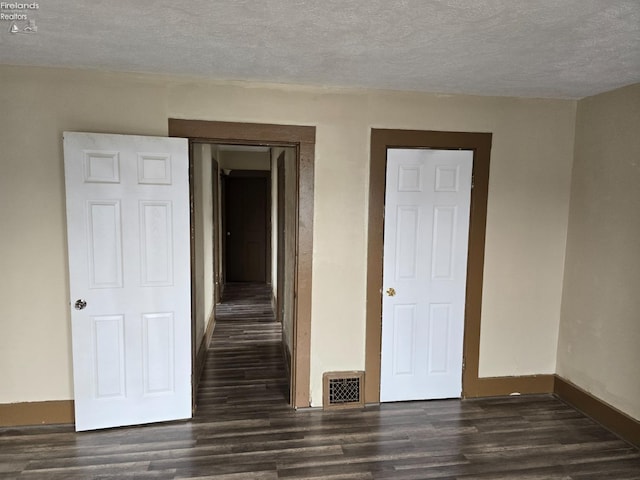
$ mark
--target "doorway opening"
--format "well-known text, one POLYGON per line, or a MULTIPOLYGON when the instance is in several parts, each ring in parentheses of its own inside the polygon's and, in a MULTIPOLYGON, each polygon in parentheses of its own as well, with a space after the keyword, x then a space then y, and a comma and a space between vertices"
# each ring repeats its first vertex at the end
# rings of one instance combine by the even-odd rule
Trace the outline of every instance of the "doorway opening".
MULTIPOLYGON (((311 269, 313 210, 313 166, 315 143, 315 127, 169 119, 169 136, 189 138, 191 157, 190 162, 192 215, 201 214, 195 208, 194 198, 201 193, 203 177, 218 185, 217 197, 219 218, 213 217, 212 264, 214 282, 209 286, 216 303, 222 298, 225 283, 234 279, 264 278, 273 291, 272 305, 280 319, 286 318, 286 299, 290 298, 290 330, 283 329, 283 346, 289 373, 290 405, 296 408, 309 407, 309 365, 311 298, 311 269), (243 232, 245 239, 235 244, 250 244, 253 257, 246 263, 246 253, 233 253, 245 263, 241 265, 230 265, 229 250, 224 243, 235 233, 228 228, 231 219, 223 202, 229 189, 231 196, 243 197, 233 190, 243 190, 243 179, 267 179, 255 181, 251 191, 266 189, 266 207, 262 211, 265 217, 266 233, 260 234, 264 241, 258 241, 258 248, 249 231, 243 232), (224 154, 219 154, 221 148, 230 151, 268 151, 268 168, 261 173, 253 168, 228 168, 223 163, 224 154), (195 152, 201 149, 209 149, 210 171, 194 164, 195 152), (280 232, 284 225, 274 221, 281 206, 285 218, 291 219, 288 231, 280 232), (286 195, 277 196, 279 181, 286 185, 288 176, 292 190, 279 190, 286 195), (212 148, 218 151, 218 158, 210 153, 212 148), (278 245, 278 237, 284 237, 282 244, 278 245), (288 279, 289 283, 280 284, 281 279, 288 279), (278 165, 284 167, 278 176, 278 165)), ((194 314, 193 325, 194 398, 206 351, 206 337, 211 335, 215 319, 211 318, 200 342, 195 336, 202 328, 194 314)), ((194 244, 202 233, 197 230, 198 222, 192 221, 192 275, 200 275, 201 259, 196 259, 194 244)), ((202 282, 192 277, 192 300, 194 313, 202 282)))

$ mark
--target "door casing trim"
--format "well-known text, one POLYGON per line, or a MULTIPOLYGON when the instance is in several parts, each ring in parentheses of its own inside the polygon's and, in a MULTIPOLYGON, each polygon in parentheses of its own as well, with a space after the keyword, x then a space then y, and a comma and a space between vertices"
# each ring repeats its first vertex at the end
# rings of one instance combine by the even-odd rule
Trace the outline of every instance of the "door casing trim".
POLYGON ((480 327, 489 175, 490 156, 492 133, 477 133, 384 129, 371 129, 369 188, 369 204, 367 252, 366 305, 365 371, 365 403, 380 403, 381 340, 382 318, 383 244, 384 214, 387 148, 426 148, 450 150, 464 149, 474 151, 470 214, 463 356, 462 398, 478 396, 481 387, 478 376, 479 368, 480 327))
POLYGON ((310 354, 313 234, 315 131, 315 126, 286 125, 178 119, 169 118, 168 123, 168 136, 173 137, 182 137, 194 141, 213 143, 296 147, 297 175, 297 216, 295 282, 295 304, 294 308, 291 385, 293 408, 310 407, 310 354))

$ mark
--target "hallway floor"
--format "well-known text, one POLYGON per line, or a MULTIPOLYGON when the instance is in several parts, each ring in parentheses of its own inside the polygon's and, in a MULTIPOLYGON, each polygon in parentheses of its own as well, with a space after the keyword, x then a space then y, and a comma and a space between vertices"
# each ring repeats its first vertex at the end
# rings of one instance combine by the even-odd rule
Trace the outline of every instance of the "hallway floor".
POLYGON ((196 420, 212 418, 246 418, 250 416, 263 416, 264 412, 288 412, 288 387, 281 343, 281 324, 276 322, 271 307, 270 291, 268 285, 233 283, 226 286, 223 301, 216 308, 216 323, 197 397, 196 420))
POLYGON ((224 303, 217 308, 217 321, 197 401, 198 407, 194 420, 82 433, 75 433, 72 426, 50 426, 0 429, 0 479, 96 479, 156 479, 243 480, 306 479, 351 480, 357 479, 534 480, 640 479, 640 452, 553 396, 527 396, 466 401, 452 400, 394 403, 357 410, 326 412, 318 409, 295 412, 287 406, 288 391, 280 344, 280 327, 271 314, 269 291, 262 285, 229 285, 224 303))

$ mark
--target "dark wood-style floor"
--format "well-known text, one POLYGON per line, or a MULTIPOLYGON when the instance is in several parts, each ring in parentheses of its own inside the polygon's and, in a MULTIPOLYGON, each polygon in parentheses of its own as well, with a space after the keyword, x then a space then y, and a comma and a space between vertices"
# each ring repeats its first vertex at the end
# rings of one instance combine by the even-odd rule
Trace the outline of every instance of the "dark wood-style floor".
POLYGON ((439 479, 490 480, 521 479, 534 480, 640 479, 640 452, 552 396, 538 396, 461 401, 455 400, 386 404, 361 410, 346 410, 329 413, 318 410, 294 412, 287 407, 288 394, 281 353, 279 324, 273 322, 267 289, 259 286, 229 285, 226 301, 218 308, 218 318, 198 399, 198 410, 192 421, 75 434, 71 426, 8 428, 0 430, 0 479, 236 479, 318 479, 337 480, 370 479, 439 479))

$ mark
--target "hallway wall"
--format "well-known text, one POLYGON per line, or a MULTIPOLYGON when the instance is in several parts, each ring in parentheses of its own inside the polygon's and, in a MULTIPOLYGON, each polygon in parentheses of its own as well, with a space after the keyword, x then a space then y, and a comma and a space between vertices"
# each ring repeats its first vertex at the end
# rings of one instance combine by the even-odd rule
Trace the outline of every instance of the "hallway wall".
POLYGON ((194 144, 193 149, 194 171, 194 217, 196 217, 195 226, 195 272, 196 282, 195 287, 196 349, 199 347, 213 313, 214 301, 213 295, 214 283, 213 258, 214 253, 213 236, 213 219, 212 153, 211 144, 194 144))

